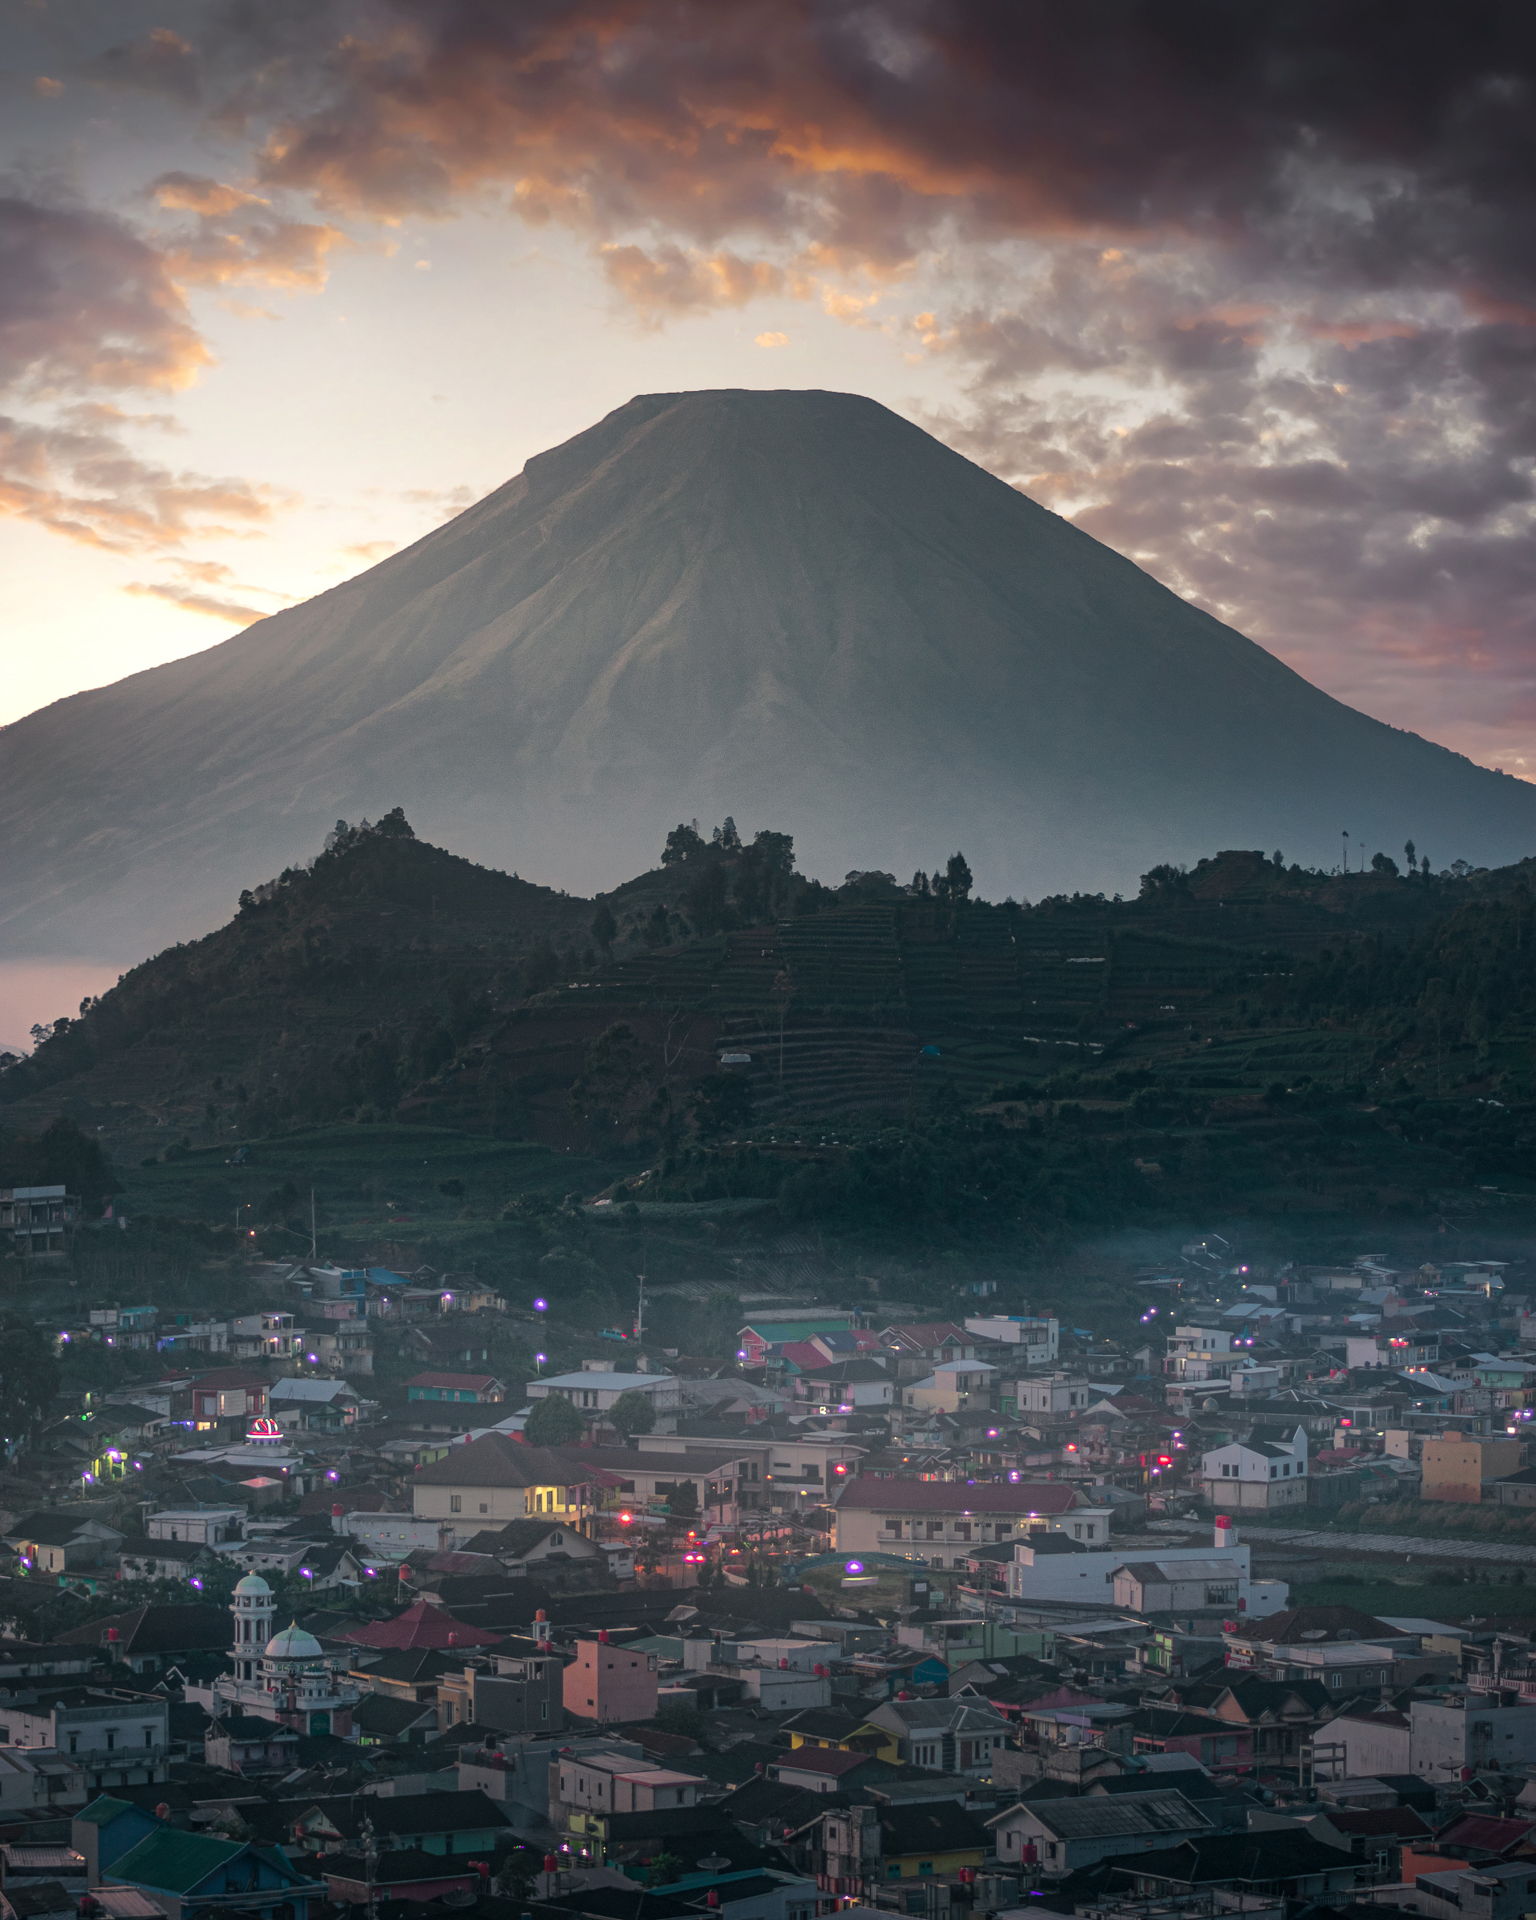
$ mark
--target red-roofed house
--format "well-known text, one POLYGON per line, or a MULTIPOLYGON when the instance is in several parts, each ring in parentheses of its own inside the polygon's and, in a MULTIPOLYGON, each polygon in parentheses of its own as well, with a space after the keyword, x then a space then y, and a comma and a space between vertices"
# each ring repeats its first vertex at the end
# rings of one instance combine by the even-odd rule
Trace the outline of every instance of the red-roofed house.
POLYGON ((392 1620, 374 1622, 338 1633, 334 1637, 357 1645, 404 1650, 484 1647, 500 1644, 502 1636, 479 1629, 458 1620, 443 1607, 422 1599, 392 1620))
POLYGON ((977 1336, 948 1321, 887 1327, 879 1336, 880 1344, 898 1354, 922 1361, 929 1368, 947 1361, 975 1359, 977 1355, 977 1336))
POLYGON ((944 1567, 981 1545, 1027 1538, 1032 1526, 1051 1526, 1051 1517, 1071 1512, 1082 1504, 1076 1491, 1066 1483, 970 1483, 858 1476, 841 1488, 835 1500, 836 1553, 891 1552, 944 1567))
POLYGON ((1507 1819, 1476 1813, 1468 1813, 1441 1830, 1435 1843, 1438 1850, 1474 1863, 1487 1863, 1508 1858, 1517 1853, 1525 1854, 1531 1850, 1531 1838, 1536 1821, 1530 1818, 1507 1819))
POLYGON ((491 1376, 435 1372, 428 1371, 417 1374, 406 1382, 408 1401, 445 1401, 481 1404, 498 1403, 506 1397, 506 1384, 491 1376))

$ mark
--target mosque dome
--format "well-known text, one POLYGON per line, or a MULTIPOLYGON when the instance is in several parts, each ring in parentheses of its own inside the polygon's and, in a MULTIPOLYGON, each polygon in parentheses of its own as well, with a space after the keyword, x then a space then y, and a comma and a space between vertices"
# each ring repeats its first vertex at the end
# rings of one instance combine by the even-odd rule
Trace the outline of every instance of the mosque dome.
POLYGON ((289 1627, 276 1635, 267 1645, 265 1651, 266 1657, 274 1659, 311 1661, 323 1659, 323 1650, 316 1638, 298 1627, 296 1622, 292 1622, 289 1627))
POLYGON ((272 1590, 267 1582, 258 1575, 253 1572, 244 1576, 236 1585, 233 1591, 235 1596, 248 1596, 254 1598, 270 1595, 272 1590))

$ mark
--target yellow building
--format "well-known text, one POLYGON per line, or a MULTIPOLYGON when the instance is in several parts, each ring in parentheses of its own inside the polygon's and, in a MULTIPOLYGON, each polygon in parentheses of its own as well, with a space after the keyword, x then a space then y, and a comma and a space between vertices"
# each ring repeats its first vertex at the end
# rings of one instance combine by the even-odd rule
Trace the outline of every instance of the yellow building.
POLYGON ((894 1764, 900 1764, 899 1739, 896 1733, 868 1721, 844 1732, 822 1730, 816 1723, 842 1717, 820 1709, 811 1709, 795 1717, 802 1725, 788 1725, 792 1748, 807 1747, 860 1753, 894 1764))
POLYGON ((1521 1443, 1514 1437, 1470 1436, 1448 1430, 1438 1439, 1426 1439, 1423 1444, 1421 1498, 1427 1501, 1480 1503, 1484 1484, 1520 1470, 1521 1443))
POLYGON ((988 1840, 977 1819, 953 1802, 937 1802, 882 1810, 880 1816, 885 1879, 889 1882, 935 1879, 982 1866, 988 1840))

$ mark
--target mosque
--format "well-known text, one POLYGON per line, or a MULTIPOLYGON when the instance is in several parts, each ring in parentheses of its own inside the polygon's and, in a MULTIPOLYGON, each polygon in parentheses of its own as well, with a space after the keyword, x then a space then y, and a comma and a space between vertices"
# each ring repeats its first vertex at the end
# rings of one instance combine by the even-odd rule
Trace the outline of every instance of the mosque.
POLYGON ((331 1667, 318 1640, 295 1624, 273 1634, 275 1601, 267 1581, 251 1572, 236 1584, 230 1610, 234 1620, 234 1642, 231 1654, 232 1671, 205 1688, 188 1688, 187 1698, 203 1697, 200 1703, 216 1715, 242 1713, 278 1722, 304 1735, 330 1734, 349 1739, 352 1735, 352 1712, 361 1694, 331 1667))

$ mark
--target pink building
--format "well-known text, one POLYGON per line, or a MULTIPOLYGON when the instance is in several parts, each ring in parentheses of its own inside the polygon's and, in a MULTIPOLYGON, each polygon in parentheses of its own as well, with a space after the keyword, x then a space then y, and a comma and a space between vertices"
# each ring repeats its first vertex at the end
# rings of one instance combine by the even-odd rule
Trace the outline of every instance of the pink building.
POLYGON ((652 1720, 657 1710, 658 1688, 656 1655, 641 1653, 611 1639, 605 1628, 594 1637, 577 1639, 575 1660, 565 1668, 563 1679, 563 1703, 566 1713, 598 1723, 652 1720))

